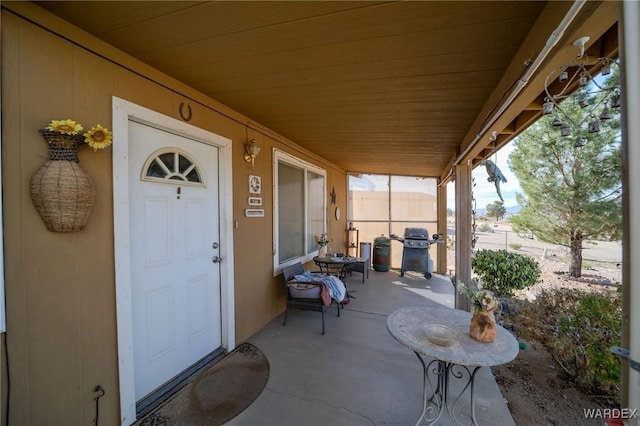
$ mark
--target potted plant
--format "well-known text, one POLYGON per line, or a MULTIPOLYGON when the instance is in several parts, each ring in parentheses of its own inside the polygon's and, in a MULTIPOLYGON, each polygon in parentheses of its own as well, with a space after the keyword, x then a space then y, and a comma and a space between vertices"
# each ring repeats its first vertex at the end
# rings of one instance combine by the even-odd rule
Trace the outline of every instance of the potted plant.
POLYGON ((319 246, 318 255, 319 257, 323 257, 327 256, 328 252, 328 246, 330 241, 328 237, 328 234, 325 232, 318 236, 318 235, 315 236, 315 240, 316 242, 319 246))
POLYGON ((494 341, 496 336, 496 322, 494 312, 500 305, 493 292, 476 287, 467 286, 463 283, 458 283, 458 291, 466 296, 474 308, 474 310, 470 325, 470 336, 479 341, 489 343, 494 341))

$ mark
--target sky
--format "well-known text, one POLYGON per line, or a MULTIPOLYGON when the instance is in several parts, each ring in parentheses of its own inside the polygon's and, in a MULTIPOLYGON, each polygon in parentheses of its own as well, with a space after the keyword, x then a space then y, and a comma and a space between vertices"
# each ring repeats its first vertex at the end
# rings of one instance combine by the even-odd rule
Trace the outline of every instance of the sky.
MULTIPOLYGON (((498 167, 507 180, 506 183, 500 183, 501 193, 504 199, 504 206, 507 208, 512 207, 517 205, 515 194, 518 192, 522 193, 518 181, 508 165, 508 157, 515 147, 510 143, 492 155, 490 158, 498 167)), ((475 185, 473 192, 476 202, 476 209, 484 209, 487 205, 499 200, 494 183, 487 182, 488 175, 484 166, 479 165, 473 170, 472 175, 475 185)), ((449 183, 447 187, 447 202, 448 208, 455 210, 455 189, 454 184, 449 183)))

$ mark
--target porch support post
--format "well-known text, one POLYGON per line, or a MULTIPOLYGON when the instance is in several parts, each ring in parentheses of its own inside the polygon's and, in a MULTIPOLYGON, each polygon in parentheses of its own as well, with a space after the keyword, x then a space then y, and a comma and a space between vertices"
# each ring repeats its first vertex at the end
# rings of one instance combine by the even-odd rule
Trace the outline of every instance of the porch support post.
POLYGON ((472 249, 471 242, 473 233, 472 232, 472 169, 470 164, 467 163, 456 166, 455 171, 456 224, 455 237, 455 253, 456 269, 454 286, 456 286, 455 297, 455 307, 469 312, 470 308, 467 298, 461 295, 457 291, 457 283, 462 282, 469 285, 471 278, 471 257, 472 249))
POLYGON ((445 274, 447 273, 447 210, 447 185, 441 185, 437 187, 437 231, 441 236, 444 243, 436 244, 437 252, 437 264, 435 267, 436 273, 445 274))
MULTIPOLYGON (((640 223, 637 218, 640 217, 640 157, 640 124, 637 119, 640 115, 640 83, 638 79, 640 72, 640 54, 638 53, 637 42, 640 38, 640 3, 631 1, 620 2, 621 24, 619 28, 619 35, 621 51, 622 112, 622 152, 623 216, 623 255, 622 299, 623 303, 622 332, 622 347, 629 349, 629 359, 640 362, 640 325, 640 264, 637 260, 637 255, 640 251, 640 223), (633 334, 630 330, 637 330, 633 334)), ((640 372, 630 366, 629 360, 622 361, 622 407, 640 410, 640 372)))

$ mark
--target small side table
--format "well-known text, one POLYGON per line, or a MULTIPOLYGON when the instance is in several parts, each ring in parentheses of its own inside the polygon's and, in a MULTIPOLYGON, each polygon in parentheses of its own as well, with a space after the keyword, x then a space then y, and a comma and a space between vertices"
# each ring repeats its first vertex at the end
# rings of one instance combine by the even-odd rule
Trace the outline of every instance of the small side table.
POLYGON ((469 336, 471 313, 460 310, 442 307, 416 306, 399 309, 387 317, 387 328, 391 335, 403 345, 414 351, 423 366, 423 410, 415 426, 426 420, 430 426, 435 424, 441 417, 445 411, 456 424, 461 424, 455 416, 455 407, 466 390, 470 389, 471 417, 473 425, 477 425, 474 401, 474 382, 477 371, 484 366, 495 366, 509 362, 517 356, 519 348, 518 343, 514 336, 502 327, 497 325, 496 341, 489 343, 479 342, 469 336), (427 338, 425 326, 431 324, 441 324, 456 329, 458 333, 455 341, 448 346, 435 345, 427 338), (449 397, 449 379, 463 379, 465 373, 468 378, 461 392, 450 401, 449 397), (435 390, 428 373, 431 369, 436 375, 435 390), (428 384, 433 392, 428 396, 428 384), (433 358, 429 363, 424 357, 433 358), (434 413, 427 419, 427 412, 434 413))

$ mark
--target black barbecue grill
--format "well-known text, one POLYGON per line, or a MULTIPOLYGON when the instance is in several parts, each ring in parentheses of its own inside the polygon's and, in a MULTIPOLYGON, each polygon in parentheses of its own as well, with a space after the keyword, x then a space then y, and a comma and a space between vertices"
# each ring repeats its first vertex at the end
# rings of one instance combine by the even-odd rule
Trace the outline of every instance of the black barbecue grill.
POLYGON ((400 238, 396 237, 395 239, 403 243, 402 263, 400 276, 404 276, 404 271, 410 271, 423 272, 426 279, 431 279, 433 268, 432 262, 429 256, 429 248, 431 244, 440 242, 438 234, 434 234, 432 240, 429 239, 429 235, 427 229, 423 228, 405 228, 404 237, 400 238))

